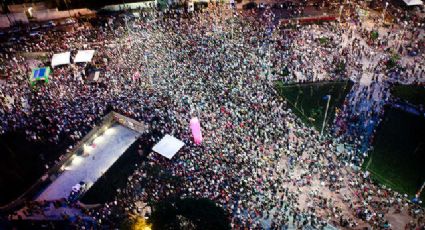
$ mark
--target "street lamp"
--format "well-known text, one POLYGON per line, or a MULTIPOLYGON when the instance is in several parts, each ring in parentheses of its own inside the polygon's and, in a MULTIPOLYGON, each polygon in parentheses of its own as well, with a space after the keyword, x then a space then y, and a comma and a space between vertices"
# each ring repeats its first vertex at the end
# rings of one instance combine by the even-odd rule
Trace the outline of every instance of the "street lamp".
POLYGON ((382 18, 384 24, 385 21, 385 16, 387 8, 389 4, 388 2, 385 2, 385 7, 383 11, 382 18))
POLYGON ((30 18, 34 17, 33 16, 33 8, 31 7, 29 7, 27 11, 30 18))
POLYGON ((327 95, 323 98, 327 99, 327 103, 325 113, 324 119, 323 121, 321 130, 320 135, 321 137, 323 134, 323 132, 325 127, 328 111, 331 98, 331 95, 327 95))

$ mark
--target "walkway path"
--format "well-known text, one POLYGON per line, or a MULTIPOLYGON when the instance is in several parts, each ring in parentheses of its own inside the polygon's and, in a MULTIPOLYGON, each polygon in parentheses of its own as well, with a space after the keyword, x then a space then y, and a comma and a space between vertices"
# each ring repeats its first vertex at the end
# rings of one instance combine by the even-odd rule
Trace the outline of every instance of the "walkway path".
MULTIPOLYGON (((349 115, 345 118, 345 124, 350 124, 346 131, 347 136, 360 137, 360 141, 362 142, 360 152, 362 153, 367 151, 375 128, 379 122, 379 118, 386 100, 389 98, 388 83, 384 74, 374 72, 376 68, 382 65, 382 59, 389 55, 381 50, 372 47, 368 45, 365 39, 357 32, 358 26, 353 24, 349 24, 349 29, 353 31, 353 36, 349 39, 346 33, 343 36, 342 48, 349 48, 349 44, 355 39, 359 40, 358 45, 363 46, 367 55, 362 55, 360 62, 361 70, 349 69, 347 71, 354 82, 353 86, 347 97, 348 104, 344 107, 344 113, 349 115)), ((370 31, 377 26, 369 21, 365 21, 362 28, 370 31)), ((387 33, 389 29, 379 27, 379 33, 382 35, 387 33)))

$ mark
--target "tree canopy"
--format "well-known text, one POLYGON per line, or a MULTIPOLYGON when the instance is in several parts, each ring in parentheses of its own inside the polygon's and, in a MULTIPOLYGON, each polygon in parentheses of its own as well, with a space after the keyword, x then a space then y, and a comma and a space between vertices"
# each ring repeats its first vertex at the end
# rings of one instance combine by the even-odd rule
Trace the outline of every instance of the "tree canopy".
POLYGON ((218 206, 211 200, 203 198, 198 199, 194 198, 178 199, 180 198, 173 198, 158 202, 154 207, 151 217, 148 222, 152 224, 152 230, 162 230, 171 229, 175 230, 184 229, 186 230, 191 229, 200 229, 211 230, 218 229, 223 230, 230 229, 230 223, 224 210, 218 206))

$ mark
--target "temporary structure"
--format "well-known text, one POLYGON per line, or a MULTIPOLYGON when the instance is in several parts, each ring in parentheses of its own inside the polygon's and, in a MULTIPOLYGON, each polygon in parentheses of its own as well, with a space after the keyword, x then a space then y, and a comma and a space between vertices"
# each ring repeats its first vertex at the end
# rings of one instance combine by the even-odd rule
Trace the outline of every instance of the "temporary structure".
POLYGON ((31 85, 33 86, 39 81, 49 82, 48 81, 49 76, 51 72, 51 71, 50 67, 44 67, 40 68, 36 68, 32 70, 32 73, 29 80, 31 85))
POLYGON ((171 159, 184 145, 184 143, 180 140, 174 137, 167 134, 151 149, 169 159, 171 159))

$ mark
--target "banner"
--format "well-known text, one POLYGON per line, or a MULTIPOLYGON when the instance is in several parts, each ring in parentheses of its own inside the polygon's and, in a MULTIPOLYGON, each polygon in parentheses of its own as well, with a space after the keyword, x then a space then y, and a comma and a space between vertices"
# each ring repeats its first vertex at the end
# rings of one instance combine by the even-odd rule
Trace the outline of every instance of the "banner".
POLYGON ((195 117, 190 120, 190 126, 194 140, 195 144, 201 144, 202 140, 202 137, 200 123, 198 119, 198 118, 195 117))

